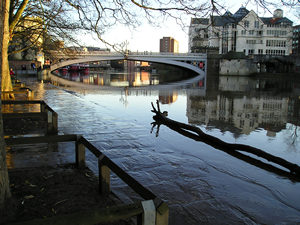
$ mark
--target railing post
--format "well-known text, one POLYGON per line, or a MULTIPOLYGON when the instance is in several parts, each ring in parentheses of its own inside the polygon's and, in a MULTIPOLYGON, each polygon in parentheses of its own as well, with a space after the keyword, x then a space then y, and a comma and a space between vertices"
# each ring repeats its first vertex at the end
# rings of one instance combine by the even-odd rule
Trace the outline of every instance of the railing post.
POLYGON ((58 115, 57 113, 53 111, 52 114, 52 134, 57 134, 58 132, 58 115))
POLYGON ((53 121, 52 112, 46 107, 45 111, 47 116, 47 133, 50 134, 52 133, 52 125, 53 121))
POLYGON ((156 225, 156 209, 153 200, 146 200, 141 202, 143 208, 142 221, 142 225, 156 225))
POLYGON ((169 215, 169 209, 168 205, 164 202, 157 198, 154 200, 156 207, 156 225, 168 225, 169 215))
POLYGON ((28 89, 26 90, 27 100, 31 100, 31 91, 28 89))
POLYGON ((46 110, 46 106, 45 102, 41 102, 40 105, 40 112, 45 112, 46 110))
POLYGON ((76 147, 75 146, 76 150, 76 164, 77 168, 84 168, 85 166, 85 148, 84 143, 83 145, 80 141, 81 136, 77 136, 76 147))
POLYGON ((101 154, 98 159, 99 178, 99 193, 103 195, 108 195, 110 192, 110 169, 103 163, 106 156, 103 154, 101 154))
POLYGON ((42 107, 42 104, 41 107, 41 112, 45 112, 47 115, 47 133, 50 134, 57 134, 58 130, 58 117, 57 113, 52 110, 51 107, 49 110, 49 107, 47 105, 42 107))

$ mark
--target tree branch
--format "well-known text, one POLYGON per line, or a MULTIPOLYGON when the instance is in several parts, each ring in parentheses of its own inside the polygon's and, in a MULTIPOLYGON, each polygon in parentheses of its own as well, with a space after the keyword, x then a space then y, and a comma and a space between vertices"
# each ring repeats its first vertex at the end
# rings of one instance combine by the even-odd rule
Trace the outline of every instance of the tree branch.
POLYGON ((10 22, 9 27, 9 32, 11 36, 16 25, 19 21, 29 1, 30 0, 23 0, 20 6, 17 11, 17 12, 10 22))
MULTIPOLYGON (((190 125, 178 122, 167 118, 167 112, 160 112, 159 102, 157 99, 157 110, 151 102, 152 108, 152 112, 156 114, 153 117, 155 124, 152 128, 153 129, 155 125, 163 124, 176 131, 182 134, 195 140, 203 142, 210 145, 215 148, 226 152, 229 154, 233 155, 246 161, 250 161, 247 159, 249 158, 257 164, 259 160, 250 157, 242 154, 238 151, 250 153, 286 168, 291 172, 287 175, 300 179, 300 167, 296 164, 291 163, 279 157, 270 154, 262 150, 248 145, 227 143, 213 136, 204 133, 200 128, 190 125)), ((281 173, 286 174, 286 172, 282 170, 271 165, 267 164, 268 168, 272 167, 275 171, 281 171, 281 173)), ((266 163, 261 162, 265 167, 266 163)))

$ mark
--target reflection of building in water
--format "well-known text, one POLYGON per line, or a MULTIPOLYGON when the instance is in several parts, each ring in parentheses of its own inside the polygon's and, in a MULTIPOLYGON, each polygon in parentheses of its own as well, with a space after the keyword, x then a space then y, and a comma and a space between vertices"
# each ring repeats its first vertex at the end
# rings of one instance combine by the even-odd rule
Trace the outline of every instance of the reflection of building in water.
POLYGON ((248 78, 250 77, 236 76, 220 76, 219 79, 219 90, 222 91, 246 91, 253 90, 255 89, 257 85, 255 81, 256 80, 252 80, 248 78))
POLYGON ((69 72, 61 76, 63 77, 63 78, 84 83, 85 84, 92 84, 102 86, 106 86, 104 85, 111 86, 125 87, 132 86, 140 86, 155 85, 159 84, 159 77, 155 75, 153 75, 149 72, 145 71, 139 71, 128 73, 112 73, 109 71, 107 72, 91 73, 87 75, 76 71, 75 72, 69 73, 69 72))
POLYGON ((160 90, 159 93, 159 101, 163 104, 168 104, 172 103, 176 101, 178 97, 178 93, 176 91, 168 90, 160 90))
POLYGON ((134 81, 132 82, 132 86, 143 86, 150 85, 150 73, 145 71, 141 71, 139 72, 135 72, 134 75, 134 81))
POLYGON ((291 98, 289 99, 288 106, 288 122, 289 122, 297 126, 300 126, 300 97, 296 96, 298 97, 291 98))
MULTIPOLYGON (((194 96, 189 96, 187 100, 187 115, 189 123, 200 124, 204 124, 208 126, 224 126, 226 123, 227 129, 231 126, 235 131, 235 133, 239 133, 238 130, 242 133, 247 134, 260 127, 268 131, 268 134, 273 134, 270 136, 274 136, 273 132, 277 132, 284 128, 287 121, 288 111, 288 98, 271 96, 255 97, 239 97, 227 96, 218 94, 212 99, 194 96)), ((223 130, 223 127, 217 127, 223 130)))

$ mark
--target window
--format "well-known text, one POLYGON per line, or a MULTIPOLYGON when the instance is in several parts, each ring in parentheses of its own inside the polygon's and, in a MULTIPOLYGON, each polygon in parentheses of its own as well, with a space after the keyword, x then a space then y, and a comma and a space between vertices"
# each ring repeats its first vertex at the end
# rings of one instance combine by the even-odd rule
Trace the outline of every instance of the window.
POLYGON ((244 25, 247 29, 249 26, 249 21, 247 20, 244 21, 244 25))
POLYGON ((254 30, 250 30, 249 33, 249 35, 254 35, 254 30))
POLYGON ((256 40, 246 40, 246 43, 249 44, 256 44, 256 40))
POLYGON ((248 52, 249 56, 251 54, 254 54, 254 49, 249 49, 248 52))
POLYGON ((257 28, 259 28, 259 21, 255 21, 254 23, 254 27, 257 28))
POLYGON ((242 30, 241 33, 243 35, 245 35, 246 34, 246 30, 242 30))
POLYGON ((263 49, 258 49, 258 54, 262 55, 263 53, 263 49))

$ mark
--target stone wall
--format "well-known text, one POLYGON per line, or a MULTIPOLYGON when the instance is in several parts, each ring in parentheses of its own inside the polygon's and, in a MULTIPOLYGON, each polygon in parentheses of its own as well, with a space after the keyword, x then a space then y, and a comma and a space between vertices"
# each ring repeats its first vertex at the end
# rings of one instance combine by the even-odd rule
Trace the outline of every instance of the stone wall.
POLYGON ((259 66, 251 60, 247 59, 221 59, 220 61, 219 74, 222 75, 248 75, 259 72, 259 66))

